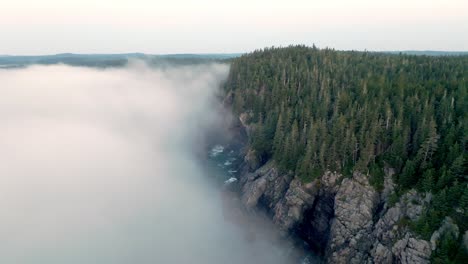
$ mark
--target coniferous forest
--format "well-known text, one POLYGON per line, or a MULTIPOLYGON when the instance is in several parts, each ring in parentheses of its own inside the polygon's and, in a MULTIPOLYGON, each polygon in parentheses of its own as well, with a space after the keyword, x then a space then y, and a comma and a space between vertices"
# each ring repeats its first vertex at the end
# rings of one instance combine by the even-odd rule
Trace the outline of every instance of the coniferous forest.
MULTIPOLYGON (((247 122, 252 129, 250 144, 255 151, 256 157, 262 164, 272 158, 283 172, 292 172, 304 182, 310 182, 327 170, 336 171, 348 177, 356 170, 367 174, 372 185, 379 191, 383 188, 384 168, 394 168, 397 173, 394 179, 398 186, 393 196, 396 201, 407 189, 415 188, 420 192, 431 192, 433 196, 431 204, 417 223, 408 223, 414 231, 425 239, 429 239, 432 232, 438 228, 445 216, 451 216, 463 232, 468 228, 467 146, 468 78, 468 56, 422 56, 333 50, 302 46, 291 46, 286 48, 267 48, 244 55, 232 61, 229 77, 225 85, 226 93, 231 96, 234 112, 248 117, 247 122)), ((442 260, 460 259, 460 252, 453 248, 450 239, 445 239, 436 257, 442 260)))

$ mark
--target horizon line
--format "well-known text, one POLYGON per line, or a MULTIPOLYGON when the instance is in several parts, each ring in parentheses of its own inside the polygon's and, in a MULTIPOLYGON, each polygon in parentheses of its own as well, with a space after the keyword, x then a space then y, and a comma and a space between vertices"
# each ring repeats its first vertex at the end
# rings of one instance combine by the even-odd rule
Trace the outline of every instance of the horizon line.
MULTIPOLYGON (((1 54, 0 52, 0 57, 43 57, 47 56, 74 55, 86 56, 113 55, 133 55, 156 56, 166 56, 189 55, 201 56, 216 55, 238 55, 247 54, 255 51, 259 49, 249 51, 245 52, 208 52, 194 53, 190 52, 172 53, 156 53, 134 52, 100 53, 102 52, 90 53, 83 52, 85 53, 66 52, 54 53, 32 54, 1 54)), ((419 49, 396 50, 370 50, 366 49, 362 50, 358 49, 337 49, 329 47, 326 47, 317 49, 331 49, 337 51, 346 51, 369 52, 385 53, 387 52, 391 53, 406 52, 429 52, 452 53, 468 53, 468 50, 437 50, 425 49, 417 50, 419 49)), ((290 45, 288 46, 273 46, 261 48, 260 49, 272 48, 285 48, 293 46, 302 46, 300 45, 290 45)), ((312 48, 312 46, 302 45, 306 47, 312 48)))

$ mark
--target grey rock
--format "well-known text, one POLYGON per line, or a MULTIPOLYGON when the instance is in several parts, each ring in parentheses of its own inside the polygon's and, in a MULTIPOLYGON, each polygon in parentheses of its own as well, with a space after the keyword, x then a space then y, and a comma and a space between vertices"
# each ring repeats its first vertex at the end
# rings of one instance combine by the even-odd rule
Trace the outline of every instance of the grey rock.
POLYGON ((416 192, 416 190, 412 189, 402 196, 400 200, 396 206, 400 207, 404 215, 408 218, 413 221, 418 220, 421 215, 432 199, 432 195, 430 193, 422 194, 416 192))
MULTIPOLYGON (((407 240, 401 239, 411 235, 407 227, 402 222, 404 219, 416 221, 423 211, 425 206, 430 202, 431 196, 426 194, 427 195, 418 194, 415 190, 411 190, 403 195, 397 203, 392 207, 383 212, 374 225, 373 235, 375 242, 372 250, 371 251, 371 256, 377 264, 378 262, 388 263, 388 261, 394 262, 394 261, 402 258, 401 254, 405 255, 406 257, 407 253, 401 253, 406 249, 395 250, 392 248, 399 243, 401 249, 401 246, 404 241, 407 245, 407 240), (378 246, 385 247, 387 251, 393 251, 391 258, 389 257, 383 262, 381 253, 385 250, 376 251, 378 246), (401 256, 395 256, 396 251, 401 256)), ((419 240, 422 241, 428 242, 424 240, 419 240)))
POLYGON ((392 263, 393 257, 391 250, 387 247, 377 242, 376 246, 374 246, 373 251, 372 249, 371 253, 373 260, 374 263, 388 264, 392 263))
POLYGON ((374 212, 379 202, 379 196, 375 189, 369 184, 367 176, 355 171, 351 179, 348 178, 343 180, 335 197, 335 204, 334 209, 335 213, 335 217, 332 221, 330 232, 330 239, 327 251, 327 261, 333 263, 364 263, 367 259, 368 253, 372 245, 372 237, 373 218, 374 212))
POLYGON ((244 160, 248 167, 248 169, 250 172, 254 172, 256 170, 260 167, 260 161, 257 157, 255 150, 251 149, 248 149, 247 153, 244 158, 244 160))
POLYGON ((404 217, 403 209, 401 208, 400 204, 398 204, 388 210, 377 222, 374 227, 374 236, 381 244, 386 245, 391 245, 395 241, 398 236, 399 227, 397 225, 400 220, 404 217))
POLYGON ((285 195, 289 187, 292 180, 293 176, 289 174, 284 174, 280 175, 275 167, 270 170, 268 174, 266 174, 266 178, 268 181, 268 187, 264 195, 264 201, 265 205, 269 210, 273 211, 276 206, 285 195))
POLYGON ((302 221, 303 217, 305 211, 313 205, 316 196, 318 192, 318 180, 312 182, 307 184, 303 185, 300 180, 296 178, 297 179, 292 180, 288 189, 283 199, 276 205, 274 213, 274 222, 279 225, 281 229, 285 230, 289 230, 297 224, 302 221))
POLYGON ((248 119, 252 116, 252 113, 250 112, 245 112, 241 114, 240 113, 239 120, 241 124, 245 129, 248 137, 249 135, 250 137, 252 128, 251 127, 248 123, 248 119))
POLYGON ((384 207, 385 205, 385 210, 388 206, 388 200, 390 196, 394 191, 396 185, 393 180, 393 176, 395 173, 394 169, 392 168, 385 168, 384 170, 385 174, 384 179, 384 186, 383 190, 381 194, 381 200, 385 202, 384 207))
POLYGON ((433 233, 430 240, 431 245, 431 249, 434 251, 436 249, 441 237, 448 233, 452 235, 453 237, 458 238, 459 234, 459 229, 458 227, 453 221, 450 217, 445 217, 445 218, 440 228, 433 233))
POLYGON ((403 264, 410 263, 429 263, 431 253, 431 249, 430 244, 428 241, 411 237, 410 233, 407 233, 403 239, 397 241, 394 245, 392 249, 396 261, 403 264))
POLYGON ((314 251, 323 254, 326 249, 329 238, 331 221, 334 215, 334 198, 339 186, 339 181, 342 176, 339 174, 328 171, 326 171, 317 183, 317 187, 319 188, 318 193, 315 197, 312 207, 307 206, 304 211, 302 219, 298 224, 294 231, 300 235, 314 251))
MULTIPOLYGON (((415 238, 405 225, 401 225, 403 218, 410 220, 416 220, 422 213, 426 205, 430 202, 431 195, 420 194, 412 190, 403 195, 397 203, 389 208, 388 199, 396 187, 392 180, 393 170, 387 169, 384 181, 384 190, 379 194, 369 183, 367 175, 355 172, 352 178, 342 179, 342 175, 328 171, 320 178, 305 184, 290 174, 279 173, 275 163, 271 161, 259 167, 252 166, 244 174, 240 175, 238 183, 241 190, 241 201, 245 208, 252 210, 257 207, 265 208, 279 229, 284 232, 302 232, 302 237, 308 241, 309 245, 325 254, 325 260, 330 263, 428 263, 431 251, 431 244, 427 241, 415 238)), ((250 150, 245 157, 245 165, 253 164, 251 156, 256 156, 250 150)))
POLYGON ((242 200, 245 206, 250 209, 258 205, 260 198, 264 198, 262 200, 266 209, 273 210, 278 202, 283 198, 287 190, 292 179, 292 176, 288 175, 280 175, 275 165, 275 163, 270 161, 252 173, 249 173, 240 179, 240 184, 242 187, 242 200))
POLYGON ((342 175, 335 172, 327 171, 323 175, 320 180, 322 188, 325 189, 330 192, 334 190, 336 193, 337 188, 337 184, 342 175))
POLYGON ((244 194, 242 197, 242 201, 245 206, 249 209, 250 209, 256 206, 260 197, 262 196, 265 191, 267 186, 267 182, 265 178, 259 178, 251 184, 247 185, 244 189, 244 194))

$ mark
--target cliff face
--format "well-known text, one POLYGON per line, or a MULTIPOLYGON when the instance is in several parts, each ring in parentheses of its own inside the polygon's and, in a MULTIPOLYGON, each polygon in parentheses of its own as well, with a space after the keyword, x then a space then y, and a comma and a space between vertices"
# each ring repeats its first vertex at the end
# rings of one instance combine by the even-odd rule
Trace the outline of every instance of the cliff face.
MULTIPOLYGON (((430 241, 419 239, 410 231, 406 224, 411 220, 416 220, 420 215, 424 207, 431 199, 430 195, 420 195, 415 190, 410 191, 401 197, 398 202, 390 205, 389 198, 395 187, 392 178, 394 171, 390 169, 385 169, 385 178, 384 189, 380 192, 369 184, 368 175, 356 172, 349 178, 335 172, 327 171, 320 177, 308 183, 304 183, 290 173, 280 173, 274 161, 269 161, 262 165, 256 160, 252 149, 245 145, 244 160, 239 177, 241 201, 248 210, 264 209, 284 235, 293 234, 303 239, 309 246, 311 250, 323 256, 326 262, 331 263, 428 263, 432 252, 430 241)), ((242 122, 236 128, 243 127, 242 122)))
MULTIPOLYGON (((379 194, 369 183, 367 176, 357 172, 350 178, 346 178, 337 173, 327 172, 318 179, 306 184, 288 174, 279 174, 274 162, 270 161, 256 170, 240 175, 241 191, 242 202, 247 208, 252 209, 260 207, 266 209, 277 226, 286 233, 294 233, 306 241, 314 251, 323 254, 328 263, 428 263, 431 253, 430 243, 415 237, 404 224, 405 220, 415 220, 421 212, 424 205, 430 200, 430 196, 423 197, 412 191, 403 196, 395 205, 388 206, 388 190, 379 194)), ((387 170, 387 188, 391 188, 391 170, 387 170)))

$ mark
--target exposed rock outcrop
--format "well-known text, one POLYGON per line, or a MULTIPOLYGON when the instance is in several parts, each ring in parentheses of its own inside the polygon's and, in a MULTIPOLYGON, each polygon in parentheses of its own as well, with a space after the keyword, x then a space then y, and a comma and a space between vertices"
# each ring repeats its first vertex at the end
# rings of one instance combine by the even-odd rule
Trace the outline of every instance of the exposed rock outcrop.
POLYGON ((304 212, 314 204, 315 197, 318 193, 320 184, 318 180, 307 184, 302 184, 299 179, 293 179, 292 174, 280 174, 275 166, 274 162, 269 162, 254 172, 246 174, 240 180, 242 187, 242 201, 245 206, 250 209, 260 205, 271 214, 276 224, 284 231, 289 231, 303 220, 304 212))
POLYGON ((372 245, 372 240, 373 216, 379 202, 379 196, 373 187, 369 184, 367 176, 357 172, 355 172, 352 178, 345 178, 341 184, 335 197, 335 204, 334 208, 335 216, 332 221, 330 233, 330 239, 327 251, 327 259, 333 263, 363 263, 367 259, 369 251, 372 245))
POLYGON ((240 178, 240 183, 242 187, 242 200, 246 207, 252 208, 258 205, 260 200, 262 201, 262 206, 269 211, 272 211, 278 203, 283 197, 289 187, 289 185, 292 180, 292 175, 286 174, 280 174, 273 161, 269 162, 252 173, 247 173, 240 178))
MULTIPOLYGON (((247 168, 245 174, 241 175, 239 180, 242 204, 248 209, 262 208, 266 210, 279 229, 287 233, 294 233, 306 241, 315 251, 324 255, 326 261, 330 263, 425 263, 429 261, 432 250, 430 242, 415 237, 406 226, 406 222, 417 219, 422 213, 425 206, 430 202, 431 196, 418 193, 412 190, 403 195, 396 204, 390 204, 389 199, 393 194, 395 186, 392 179, 393 169, 385 169, 384 187, 380 194, 369 182, 369 176, 356 171, 351 178, 346 178, 339 174, 328 171, 319 178, 305 184, 289 173, 280 173, 274 162, 271 161, 251 172, 247 168)), ((244 166, 251 168, 246 160, 244 166)))
POLYGON ((381 193, 381 195, 380 200, 381 200, 383 204, 382 211, 384 211, 388 209, 389 205, 389 201, 390 197, 394 192, 396 185, 393 180, 393 175, 395 174, 395 170, 392 168, 385 168, 384 170, 385 174, 384 179, 384 187, 381 193))
MULTIPOLYGON (((370 253, 370 259, 376 263, 392 263, 396 262, 407 263, 424 263, 428 261, 431 254, 431 249, 427 250, 428 241, 417 239, 414 236, 409 230, 406 225, 407 221, 415 220, 420 216, 424 208, 430 201, 431 197, 429 194, 423 195, 419 194, 415 191, 411 190, 401 197, 399 202, 386 210, 377 220, 373 228, 373 237, 374 243, 370 253), (411 260, 417 261, 421 262, 411 262, 411 260)), ((384 203, 388 204, 388 200, 384 203)))
POLYGON ((342 176, 342 175, 328 171, 320 178, 318 184, 320 187, 318 193, 315 198, 313 205, 304 212, 303 221, 293 230, 297 235, 307 242, 312 249, 316 252, 323 255, 326 249, 327 244, 329 240, 331 221, 334 215, 334 199, 339 186, 338 183, 342 176))
MULTIPOLYGON (((259 208, 264 209, 284 234, 294 233, 304 240, 316 252, 324 255, 326 263, 428 263, 432 251, 430 242, 417 238, 410 232, 405 223, 418 218, 431 199, 430 194, 423 195, 411 190, 405 194, 394 204, 390 203, 390 197, 394 196, 395 183, 393 181, 394 170, 390 168, 385 169, 383 189, 380 193, 369 183, 369 176, 355 171, 351 178, 345 178, 339 173, 327 171, 319 178, 305 184, 290 173, 281 173, 273 160, 262 165, 253 150, 246 147, 243 153, 244 163, 240 171, 238 186, 240 190, 242 204, 249 212, 259 208)), ((240 130, 252 130, 248 127, 240 119, 239 124, 240 130)), ((247 118, 247 114, 243 114, 243 119, 247 118)))
POLYGON ((405 264, 414 263, 429 263, 429 260, 431 253, 430 243, 428 241, 411 237, 408 232, 405 237, 397 241, 394 245, 392 249, 392 253, 393 253, 395 257, 395 262, 405 264))
POLYGON ((257 156, 254 149, 249 149, 248 148, 247 153, 244 158, 244 160, 247 166, 247 168, 249 172, 253 172, 259 168, 261 164, 260 165, 260 161, 257 156))
POLYGON ((290 230, 303 220, 304 212, 312 206, 318 192, 319 187, 318 180, 312 182, 304 185, 299 179, 292 180, 286 193, 279 203, 275 206, 274 217, 274 222, 280 226, 284 230, 290 230))

